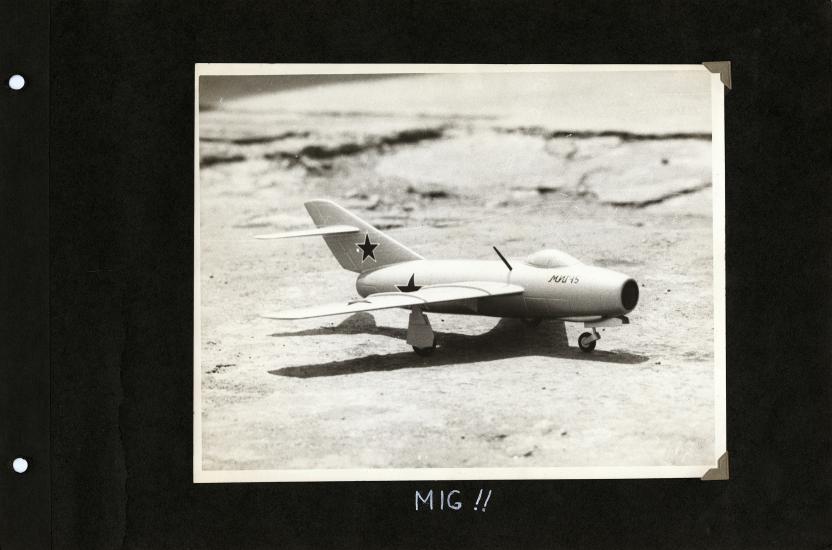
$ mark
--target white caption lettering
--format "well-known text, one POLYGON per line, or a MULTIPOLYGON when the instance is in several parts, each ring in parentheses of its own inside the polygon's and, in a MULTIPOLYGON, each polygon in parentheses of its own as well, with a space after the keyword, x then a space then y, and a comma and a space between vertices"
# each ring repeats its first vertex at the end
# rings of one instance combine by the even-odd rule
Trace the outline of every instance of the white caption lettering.
MULTIPOLYGON (((435 510, 442 511, 448 510, 455 511, 460 511, 463 507, 463 501, 461 491, 454 489, 447 492, 441 490, 436 494, 437 498, 435 504, 434 495, 434 490, 431 489, 426 492, 415 490, 415 510, 420 511, 427 510, 431 511, 435 510)), ((478 511, 485 512, 492 493, 490 489, 486 492, 480 488, 473 506, 473 510, 478 511)))

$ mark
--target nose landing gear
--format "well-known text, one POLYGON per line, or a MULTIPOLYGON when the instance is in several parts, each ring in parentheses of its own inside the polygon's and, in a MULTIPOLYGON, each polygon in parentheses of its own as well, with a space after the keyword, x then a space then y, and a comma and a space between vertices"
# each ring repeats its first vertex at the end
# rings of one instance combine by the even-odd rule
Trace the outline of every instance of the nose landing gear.
POLYGON ((587 353, 591 352, 595 349, 597 340, 601 337, 593 326, 592 332, 586 332, 581 334, 578 339, 578 345, 581 351, 587 353))

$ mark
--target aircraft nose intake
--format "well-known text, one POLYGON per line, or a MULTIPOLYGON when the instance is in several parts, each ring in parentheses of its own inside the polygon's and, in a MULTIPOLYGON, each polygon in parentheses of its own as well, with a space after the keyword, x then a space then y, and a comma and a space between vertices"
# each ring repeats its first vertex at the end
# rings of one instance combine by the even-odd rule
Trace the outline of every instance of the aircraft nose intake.
POLYGON ((639 293, 638 285, 634 279, 627 279, 622 286, 621 295, 621 302, 623 307, 628 311, 634 309, 638 303, 639 293))

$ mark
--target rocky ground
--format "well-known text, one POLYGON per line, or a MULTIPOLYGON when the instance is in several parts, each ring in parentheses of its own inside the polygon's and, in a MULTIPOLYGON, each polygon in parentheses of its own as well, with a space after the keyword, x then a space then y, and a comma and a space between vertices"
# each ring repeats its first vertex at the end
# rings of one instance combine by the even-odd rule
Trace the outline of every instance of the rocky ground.
MULTIPOLYGON (((201 362, 203 469, 244 469, 516 466, 695 465, 712 463, 714 433, 711 143, 709 129, 689 125, 601 128, 602 122, 567 128, 533 117, 503 116, 456 104, 450 112, 337 108, 301 109, 274 100, 231 104, 200 111, 201 362), (640 283, 641 299, 629 326, 605 330, 594 354, 582 354, 575 345, 581 326, 550 321, 532 329, 512 320, 448 315, 430 317, 441 344, 432 357, 417 357, 404 342, 408 312, 395 310, 292 322, 262 319, 261 312, 341 300, 355 295, 354 274, 341 270, 322 240, 258 241, 254 234, 312 227, 302 203, 312 198, 334 199, 428 258, 491 258, 494 244, 509 256, 521 257, 543 248, 560 248, 586 262, 630 274, 640 283)), ((376 86, 350 82, 349 90, 376 86)), ((406 89, 407 77, 395 84, 406 89)))

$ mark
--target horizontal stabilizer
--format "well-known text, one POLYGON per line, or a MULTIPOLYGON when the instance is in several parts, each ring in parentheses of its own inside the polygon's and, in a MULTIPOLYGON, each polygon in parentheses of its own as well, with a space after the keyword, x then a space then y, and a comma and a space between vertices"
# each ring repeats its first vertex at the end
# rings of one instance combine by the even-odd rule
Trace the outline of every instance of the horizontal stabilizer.
POLYGON ((400 307, 405 307, 505 295, 519 294, 524 291, 523 287, 517 285, 502 283, 473 281, 448 284, 427 285, 414 292, 386 292, 371 294, 361 299, 296 309, 265 315, 263 317, 275 319, 290 320, 329 316, 400 307))
POLYGON ((301 230, 289 232, 272 234, 257 235, 255 238, 260 239, 277 239, 294 238, 312 236, 337 235, 359 233, 359 228, 346 225, 330 225, 307 230, 301 230))

